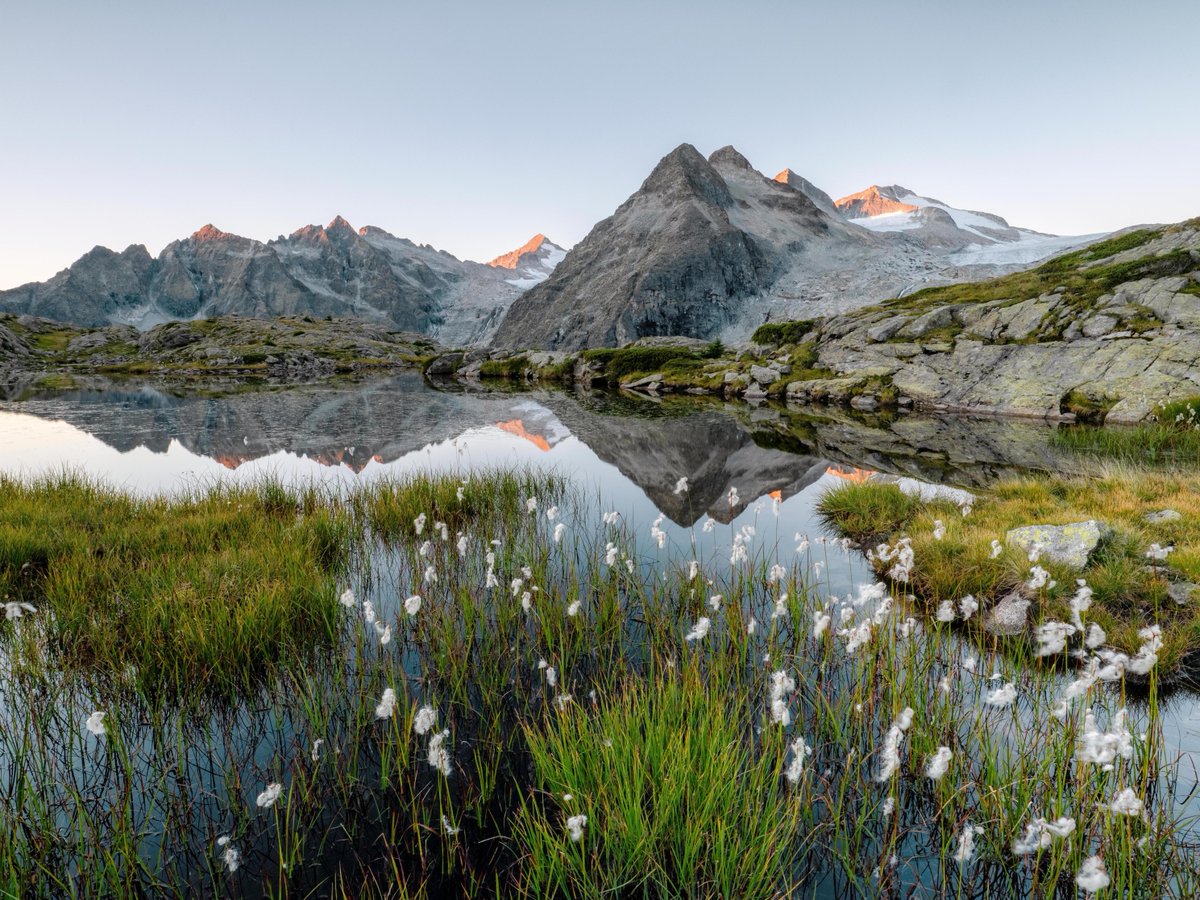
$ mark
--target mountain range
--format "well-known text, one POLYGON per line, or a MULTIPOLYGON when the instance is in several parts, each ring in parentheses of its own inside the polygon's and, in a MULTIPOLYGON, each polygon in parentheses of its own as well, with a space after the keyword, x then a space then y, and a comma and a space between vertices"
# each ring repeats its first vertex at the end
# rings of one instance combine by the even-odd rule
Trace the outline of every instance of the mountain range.
POLYGON ((50 279, 0 292, 0 310, 86 325, 129 324, 143 330, 166 321, 232 315, 271 317, 286 315, 351 316, 391 328, 427 334, 443 344, 564 349, 618 344, 654 334, 743 339, 762 321, 831 315, 934 284, 977 279, 1008 272, 1100 236, 1058 237, 1010 226, 1001 216, 953 207, 898 186, 875 186, 837 201, 789 168, 768 179, 731 146, 704 157, 688 143, 665 155, 637 191, 568 252, 539 233, 524 245, 483 265, 369 226, 355 229, 342 217, 263 242, 205 226, 152 256, 142 244, 118 252, 98 246, 50 279))

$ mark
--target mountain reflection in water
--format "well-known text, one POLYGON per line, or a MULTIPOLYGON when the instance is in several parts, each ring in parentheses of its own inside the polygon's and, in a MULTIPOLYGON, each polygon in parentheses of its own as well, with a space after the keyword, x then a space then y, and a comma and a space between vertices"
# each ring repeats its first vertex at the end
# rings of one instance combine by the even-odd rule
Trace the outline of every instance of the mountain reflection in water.
POLYGON ((408 375, 352 385, 315 385, 210 395, 173 393, 145 385, 41 394, 0 403, 0 472, 33 474, 70 467, 140 491, 168 490, 191 478, 255 478, 269 472, 287 478, 354 479, 423 469, 511 464, 556 465, 574 474, 604 476, 606 465, 613 467, 676 524, 690 525, 706 514, 725 522, 734 516, 725 498, 733 487, 746 502, 761 498, 786 500, 827 475, 859 482, 875 471, 976 488, 1014 470, 1056 468, 1063 462, 1047 443, 1053 426, 1042 423, 934 418, 917 415, 875 417, 829 409, 801 411, 677 398, 650 400, 627 395, 549 391, 519 393, 432 389, 417 375, 408 375), (673 487, 680 476, 688 477, 689 491, 675 494, 673 487))

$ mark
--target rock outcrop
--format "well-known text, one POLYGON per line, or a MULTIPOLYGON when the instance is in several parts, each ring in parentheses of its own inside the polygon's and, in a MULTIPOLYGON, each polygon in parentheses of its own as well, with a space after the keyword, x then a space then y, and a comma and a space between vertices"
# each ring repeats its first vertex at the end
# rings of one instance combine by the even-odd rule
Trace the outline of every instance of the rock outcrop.
POLYGON ((1109 423, 1138 422, 1150 415, 1157 402, 1200 395, 1200 219, 1174 226, 1135 231, 1060 258, 1031 271, 978 284, 942 288, 823 321, 815 338, 820 365, 836 374, 832 379, 789 385, 789 395, 799 399, 868 382, 882 384, 921 407, 953 411, 1047 417, 1073 416, 1082 408, 1109 423))

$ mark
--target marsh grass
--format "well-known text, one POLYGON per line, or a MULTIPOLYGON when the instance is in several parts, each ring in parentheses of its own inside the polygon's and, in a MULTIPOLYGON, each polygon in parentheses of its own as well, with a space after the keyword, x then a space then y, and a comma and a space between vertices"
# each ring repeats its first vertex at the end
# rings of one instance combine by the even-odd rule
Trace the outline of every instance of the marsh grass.
MULTIPOLYGON (((561 478, 517 471, 419 477, 360 488, 343 497, 270 488, 240 499, 262 535, 324 513, 343 544, 331 555, 333 640, 313 658, 273 659, 269 678, 187 702, 209 673, 165 664, 129 684, 104 664, 55 667, 37 639, 58 614, 34 583, 18 582, 39 612, 5 624, 0 639, 0 885, 20 885, 21 896, 508 896, 775 897, 793 888, 806 895, 1073 896, 1073 877, 1084 857, 1101 852, 1119 896, 1187 895, 1195 890, 1196 854, 1180 797, 1188 788, 1165 747, 1155 699, 1130 711, 1129 753, 1107 770, 1075 760, 1085 707, 1106 727, 1124 701, 1124 685, 1094 685, 1063 722, 1050 715, 1064 678, 1023 658, 961 644, 944 630, 909 619, 902 592, 835 598, 816 572, 844 550, 827 542, 794 552, 763 524, 759 537, 729 525, 722 544, 646 542, 643 523, 602 524, 599 505, 561 478), (1009 846, 1033 817, 1075 816, 1077 831, 1030 857, 1014 857, 1009 846), (893 773, 880 780, 881 753, 889 728, 907 706, 914 711, 893 773), (1147 804, 1144 818, 1117 817, 1105 809, 1116 789, 1129 787, 1147 804), (924 775, 927 758, 941 745, 954 750, 948 773, 936 783, 924 775), (982 827, 973 861, 954 860, 957 837, 967 824, 982 827), (993 673, 1015 685, 1016 703, 1002 708, 987 705, 993 673), (812 757, 789 779, 797 738, 812 746, 812 757), (106 734, 92 736, 83 724, 96 709, 105 712, 106 734), (280 785, 277 802, 261 809, 255 800, 271 783, 280 785), (565 825, 571 814, 589 817, 576 843, 565 825), (727 547, 737 538, 751 550, 733 563, 727 547), (437 713, 429 730, 415 731, 426 705, 437 713), (851 649, 850 630, 866 626, 870 639, 851 649), (687 639, 701 615, 711 620, 706 635, 687 639), (833 621, 819 634, 812 625, 823 614, 833 621), (774 696, 778 672, 790 685, 774 696), (378 712, 390 688, 395 706, 378 712)), ((203 559, 221 531, 179 529, 188 555, 203 559)), ((183 521, 226 499, 196 495, 166 506, 183 521)), ((94 552, 107 526, 94 522, 72 553, 94 552)), ((130 510, 102 491, 94 496, 109 512, 130 510)), ((159 627, 179 631, 180 617, 167 616, 159 627)))
POLYGON ((266 677, 282 663, 305 655, 337 634, 336 577, 347 562, 353 542, 346 511, 315 491, 295 491, 269 481, 247 489, 214 488, 177 498, 138 499, 72 475, 31 484, 0 477, 0 595, 41 609, 40 653, 26 653, 23 662, 43 667, 86 668, 117 676, 128 675, 142 685, 232 689, 266 677))
MULTIPOLYGON (((1160 677, 1179 680, 1191 677, 1185 666, 1200 650, 1200 603, 1193 597, 1180 605, 1167 595, 1173 581, 1184 591, 1186 584, 1200 581, 1200 490, 1186 475, 1125 467, 1089 476, 1026 475, 997 483, 976 502, 968 516, 950 501, 922 502, 885 483, 847 484, 825 494, 819 512, 841 533, 869 544, 908 536, 920 564, 911 573, 910 588, 931 615, 942 602, 972 594, 985 606, 1011 591, 1026 590, 1035 601, 1033 621, 1067 621, 1077 578, 1084 578, 1095 593, 1091 616, 1105 629, 1110 645, 1131 654, 1143 643, 1138 630, 1154 624, 1162 626, 1164 644, 1158 655, 1160 677), (1032 565, 1024 550, 1006 545, 998 556, 991 551, 993 539, 1004 545, 1007 530, 1031 524, 1065 524, 1094 519, 1112 528, 1081 572, 1043 557, 1038 562, 1057 584, 1031 593, 1026 588, 1032 565), (1155 543, 1176 548, 1164 563, 1151 562, 1144 554, 1155 543), (1181 514, 1178 520, 1151 525, 1144 517, 1169 508, 1181 514), (946 533, 939 539, 935 534, 935 521, 942 521, 946 533)), ((889 565, 880 561, 876 569, 882 573, 889 565)))

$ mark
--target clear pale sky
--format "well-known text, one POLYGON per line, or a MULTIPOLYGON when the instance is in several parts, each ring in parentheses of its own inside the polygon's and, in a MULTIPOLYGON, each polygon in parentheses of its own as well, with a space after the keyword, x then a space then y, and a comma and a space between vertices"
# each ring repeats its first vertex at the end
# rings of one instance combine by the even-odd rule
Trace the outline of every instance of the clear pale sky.
POLYGON ((685 140, 706 154, 730 142, 769 176, 788 165, 837 197, 876 183, 897 183, 955 205, 1000 213, 1012 223, 1058 233, 1084 233, 1200 215, 1200 70, 1195 57, 1200 2, 1169 2, 819 2, 426 2, 73 2, 3 0, 0 63, 0 287, 47 278, 98 243, 117 249, 144 242, 152 253, 210 221, 222 229, 265 240, 339 215, 475 259, 489 259, 541 231, 565 246, 575 242, 635 190, 660 157, 685 140))

